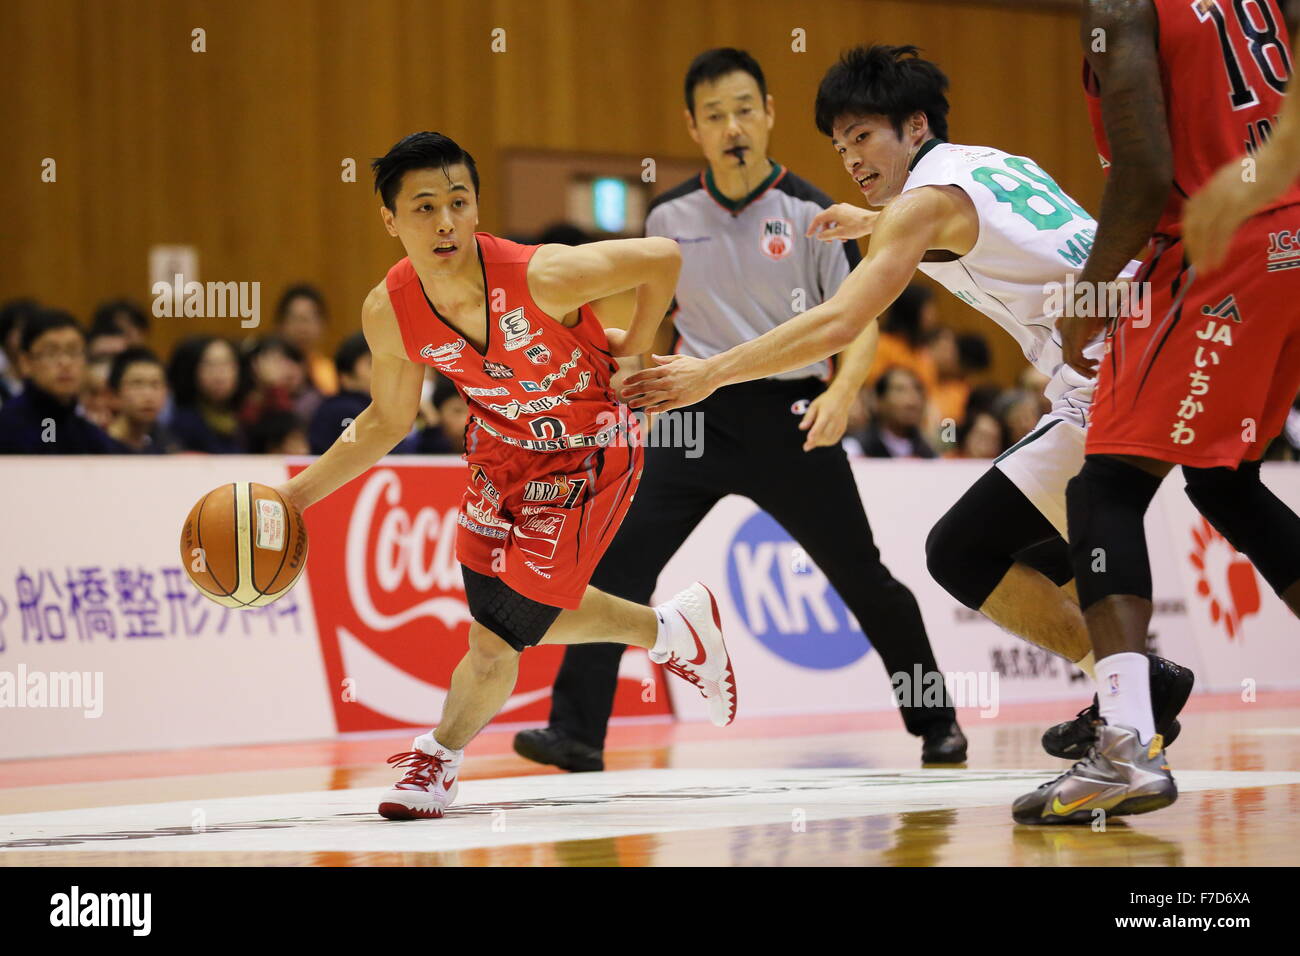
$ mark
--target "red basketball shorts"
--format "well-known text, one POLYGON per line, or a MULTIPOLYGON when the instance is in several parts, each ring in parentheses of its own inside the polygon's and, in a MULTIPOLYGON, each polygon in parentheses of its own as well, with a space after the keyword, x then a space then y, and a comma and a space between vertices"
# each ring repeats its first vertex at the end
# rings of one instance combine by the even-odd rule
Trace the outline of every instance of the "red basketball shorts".
POLYGON ((529 451, 483 435, 466 457, 471 471, 458 516, 457 559, 464 565, 484 575, 495 576, 517 593, 544 604, 569 609, 578 608, 591 576, 618 529, 632 501, 641 476, 644 455, 635 425, 620 437, 622 444, 549 452, 529 451))
POLYGON ((1137 279, 1147 282, 1143 319, 1126 318, 1117 324, 1101 362, 1087 437, 1086 454, 1136 455, 1193 467, 1236 467, 1243 461, 1257 460, 1280 431, 1300 387, 1300 206, 1292 204, 1249 219, 1234 237, 1223 266, 1202 276, 1184 265, 1182 241, 1154 241, 1137 279))

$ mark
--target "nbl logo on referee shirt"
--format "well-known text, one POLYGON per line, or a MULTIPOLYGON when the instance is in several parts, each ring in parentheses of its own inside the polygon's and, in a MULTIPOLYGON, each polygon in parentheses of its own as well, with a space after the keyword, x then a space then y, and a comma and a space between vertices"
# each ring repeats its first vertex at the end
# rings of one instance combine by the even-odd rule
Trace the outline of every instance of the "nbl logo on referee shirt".
POLYGON ((789 220, 782 218, 768 218, 763 221, 760 243, 760 247, 765 255, 776 262, 785 258, 793 251, 795 239, 793 223, 789 220))

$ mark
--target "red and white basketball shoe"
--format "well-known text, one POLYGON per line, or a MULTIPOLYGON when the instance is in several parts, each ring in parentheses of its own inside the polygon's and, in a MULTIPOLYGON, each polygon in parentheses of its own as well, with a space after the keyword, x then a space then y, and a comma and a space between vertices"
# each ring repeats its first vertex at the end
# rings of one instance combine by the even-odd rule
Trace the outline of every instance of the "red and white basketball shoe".
POLYGON ((664 665, 665 669, 697 687, 708 704, 710 719, 716 726, 727 726, 735 720, 737 706, 736 686, 730 657, 724 642, 716 599, 704 584, 696 582, 654 610, 666 616, 671 637, 668 648, 652 650, 649 655, 654 662, 664 665))
POLYGON ((431 739, 431 734, 415 740, 415 750, 396 754, 388 758, 387 763, 407 770, 406 776, 382 796, 378 808, 379 814, 386 819, 399 820, 441 818, 445 809, 456 799, 459 780, 459 755, 454 755, 431 739))

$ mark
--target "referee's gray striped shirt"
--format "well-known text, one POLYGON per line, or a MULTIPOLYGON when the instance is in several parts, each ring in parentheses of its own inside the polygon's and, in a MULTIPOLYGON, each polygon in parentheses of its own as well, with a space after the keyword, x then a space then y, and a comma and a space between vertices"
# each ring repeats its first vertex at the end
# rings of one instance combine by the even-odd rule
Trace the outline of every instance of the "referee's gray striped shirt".
MULTIPOLYGON (((749 196, 732 202, 716 190, 710 170, 701 173, 653 199, 646 217, 645 235, 673 238, 681 247, 683 264, 676 292, 674 323, 680 339, 675 352, 705 358, 756 337, 830 297, 860 258, 855 242, 824 242, 804 236, 812 217, 833 203, 827 195, 775 162, 773 171, 749 196)), ((828 375, 830 366, 825 361, 773 377, 787 379, 828 375)))

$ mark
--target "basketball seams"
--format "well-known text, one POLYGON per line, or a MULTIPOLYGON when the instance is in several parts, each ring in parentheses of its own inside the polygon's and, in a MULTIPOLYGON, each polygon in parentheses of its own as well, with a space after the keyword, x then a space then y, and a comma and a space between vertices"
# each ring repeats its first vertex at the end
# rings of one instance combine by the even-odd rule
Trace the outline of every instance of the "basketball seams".
POLYGON ((202 523, 203 512, 209 495, 205 495, 200 501, 194 523, 195 531, 195 540, 204 561, 206 572, 224 596, 230 596, 232 591, 224 585, 216 574, 211 563, 207 559, 207 553, 203 546, 202 523))
MULTIPOLYGON (((296 530, 296 524, 291 524, 293 515, 288 505, 276 490, 265 486, 261 486, 274 495, 276 500, 280 502, 285 514, 285 540, 279 564, 270 578, 266 589, 259 588, 256 579, 256 563, 254 559, 254 572, 253 579, 254 587, 258 589, 260 595, 266 596, 271 587, 277 580, 289 555, 295 536, 289 532, 296 530)), ((256 550, 254 540, 254 551, 256 550)))

